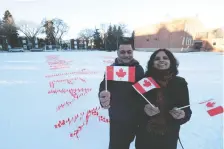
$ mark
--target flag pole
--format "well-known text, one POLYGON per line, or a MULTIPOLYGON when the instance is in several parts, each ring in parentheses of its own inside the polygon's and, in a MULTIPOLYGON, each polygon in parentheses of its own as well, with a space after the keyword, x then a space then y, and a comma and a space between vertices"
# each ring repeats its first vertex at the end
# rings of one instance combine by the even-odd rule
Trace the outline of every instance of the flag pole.
POLYGON ((179 108, 176 109, 179 110, 180 110, 188 107, 192 105, 187 105, 179 108))
POLYGON ((213 100, 215 99, 211 99, 207 100, 197 103, 190 104, 176 109, 179 110, 189 107, 193 105, 199 104, 203 104, 208 102, 212 100, 213 100))
POLYGON ((107 93, 107 68, 106 66, 105 79, 105 89, 107 93))
POLYGON ((145 96, 144 96, 136 89, 134 85, 133 84, 133 88, 144 98, 146 102, 150 104, 151 106, 155 108, 155 106, 151 104, 152 103, 148 101, 145 96))

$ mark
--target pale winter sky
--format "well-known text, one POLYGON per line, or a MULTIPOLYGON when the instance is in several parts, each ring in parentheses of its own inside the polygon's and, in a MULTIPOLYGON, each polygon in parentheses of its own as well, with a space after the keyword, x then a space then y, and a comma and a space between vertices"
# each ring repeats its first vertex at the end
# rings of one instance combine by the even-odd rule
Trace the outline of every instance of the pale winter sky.
POLYGON ((0 0, 0 15, 3 17, 4 10, 9 10, 12 14, 16 22, 23 20, 30 21, 39 24, 44 17, 50 19, 56 17, 64 20, 68 24, 70 28, 69 33, 65 37, 66 39, 73 38, 77 37, 77 34, 81 29, 98 27, 102 23, 107 24, 111 23, 116 24, 120 22, 127 24, 130 30, 149 24, 158 22, 169 18, 165 16, 172 18, 188 16, 194 16, 198 13, 198 16, 204 24, 208 27, 224 26, 224 21, 223 0, 0 0))

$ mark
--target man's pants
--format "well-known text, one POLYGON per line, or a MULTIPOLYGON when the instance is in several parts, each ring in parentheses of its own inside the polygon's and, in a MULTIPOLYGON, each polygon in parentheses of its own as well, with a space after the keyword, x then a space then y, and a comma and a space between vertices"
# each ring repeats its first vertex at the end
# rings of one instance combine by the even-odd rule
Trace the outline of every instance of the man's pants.
POLYGON ((110 136, 109 149, 129 149, 130 144, 131 144, 135 137, 137 129, 137 125, 129 122, 124 122, 111 120, 110 123, 110 136))

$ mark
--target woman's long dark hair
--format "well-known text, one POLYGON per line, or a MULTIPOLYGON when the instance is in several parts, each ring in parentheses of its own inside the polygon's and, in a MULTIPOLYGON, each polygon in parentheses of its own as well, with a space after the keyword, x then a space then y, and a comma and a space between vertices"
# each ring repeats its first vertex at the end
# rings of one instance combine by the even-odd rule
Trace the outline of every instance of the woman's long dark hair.
POLYGON ((169 72, 176 76, 179 73, 177 67, 178 69, 179 63, 172 53, 173 52, 168 51, 170 50, 164 49, 159 49, 155 51, 151 56, 147 64, 146 73, 145 71, 145 76, 151 76, 155 73, 152 71, 155 71, 155 68, 153 67, 153 63, 156 56, 160 51, 164 51, 168 57, 170 61, 170 65, 169 72))

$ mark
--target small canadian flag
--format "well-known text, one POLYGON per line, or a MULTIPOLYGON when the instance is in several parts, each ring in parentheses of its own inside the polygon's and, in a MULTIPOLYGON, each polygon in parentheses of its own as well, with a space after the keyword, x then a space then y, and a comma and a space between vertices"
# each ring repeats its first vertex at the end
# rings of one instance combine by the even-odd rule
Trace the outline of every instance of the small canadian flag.
POLYGON ((135 67, 121 66, 107 66, 106 70, 107 72, 106 74, 107 80, 119 81, 134 82, 135 82, 135 67))
POLYGON ((144 78, 139 81, 133 85, 132 85, 135 89, 136 90, 141 94, 145 93, 155 88, 160 88, 160 86, 152 79, 154 78, 149 77, 148 78, 144 78))

